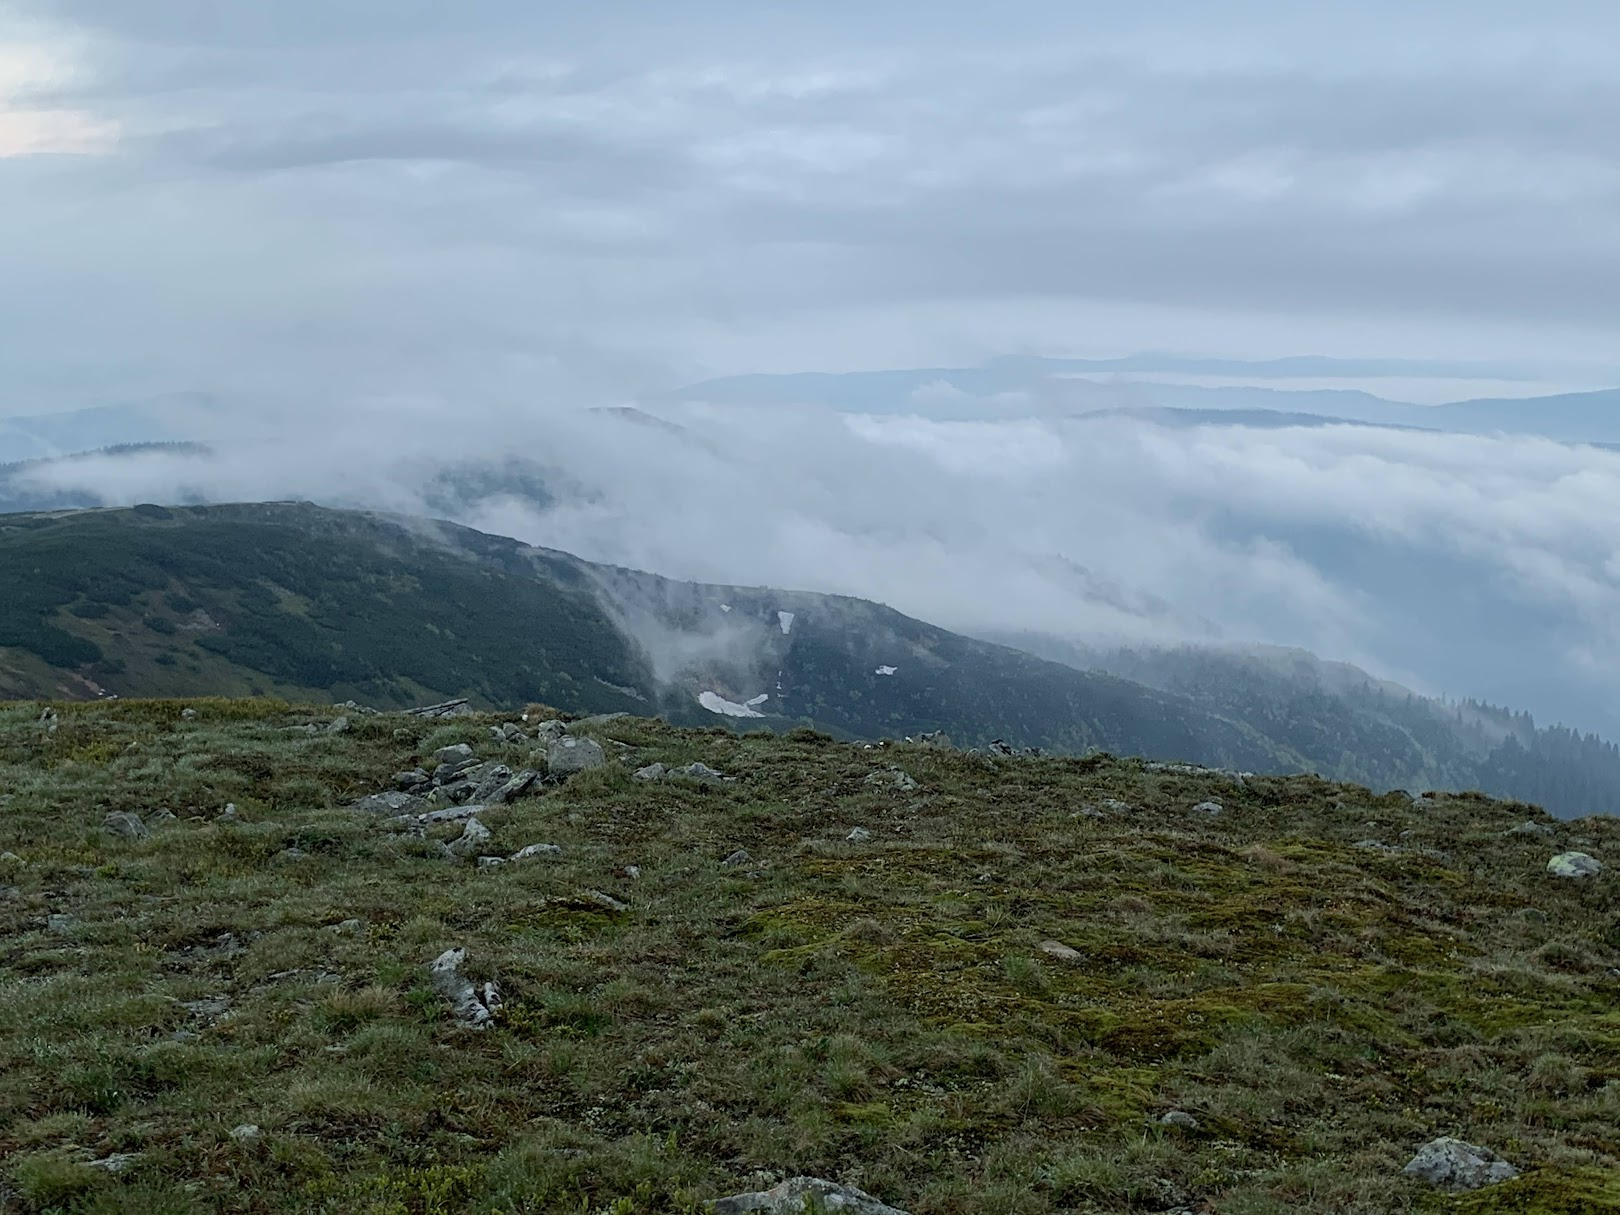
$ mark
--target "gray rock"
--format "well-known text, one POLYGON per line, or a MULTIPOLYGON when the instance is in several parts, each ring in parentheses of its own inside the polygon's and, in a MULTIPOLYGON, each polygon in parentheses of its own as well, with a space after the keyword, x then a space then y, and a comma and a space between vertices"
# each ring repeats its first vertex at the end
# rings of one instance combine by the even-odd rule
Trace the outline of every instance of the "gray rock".
POLYGON ((470 715, 473 711, 470 707, 466 698, 460 698, 433 705, 419 707, 407 710, 408 714, 419 718, 432 719, 470 715))
POLYGON ((1352 846, 1360 850, 1384 853, 1393 853, 1399 851, 1397 847, 1376 839, 1368 839, 1356 841, 1352 846))
POLYGON ((17 854, 10 851, 0 853, 0 863, 9 866, 23 866, 26 862, 17 854))
POLYGON ((473 760, 475 756, 475 752, 469 744, 459 743, 440 748, 434 754, 435 761, 439 764, 463 764, 473 760))
POLYGON ((350 728, 350 719, 346 716, 338 716, 331 721, 326 727, 326 733, 340 733, 347 732, 350 728))
POLYGON ((752 857, 746 849, 738 849, 731 854, 722 861, 722 866, 734 868, 752 863, 752 857))
POLYGON ((1158 1120, 1160 1124, 1188 1130, 1197 1130, 1200 1124, 1197 1119, 1189 1113, 1179 1110, 1172 1110, 1165 1114, 1158 1120))
POLYGON ((868 785, 895 789, 904 792, 912 791, 918 788, 918 783, 907 773, 895 766, 885 770, 872 773, 866 777, 864 783, 868 785))
POLYGON ((296 847, 289 847, 276 854, 272 859, 273 863, 280 864, 290 864, 300 862, 309 858, 308 853, 296 847))
POLYGON ((139 817, 132 813, 126 811, 109 813, 105 817, 103 823, 104 830, 114 837, 129 840, 138 840, 147 838, 151 833, 139 817))
POLYGON ((509 859, 514 862, 521 862, 534 859, 551 858, 561 856, 562 848, 558 845, 542 843, 536 843, 526 846, 513 854, 509 859))
POLYGON ((1130 813, 1132 808, 1128 803, 1116 798, 1103 798, 1100 804, 1104 810, 1115 813, 1130 813))
POLYGON ((430 811, 417 817, 417 821, 425 825, 468 820, 485 811, 487 807, 481 804, 473 803, 465 805, 430 811))
POLYGON ((499 729, 502 736, 507 742, 525 742, 528 737, 516 723, 505 723, 499 729))
POLYGON ((848 833, 845 838, 846 842, 859 843, 869 841, 872 837, 872 833, 866 828, 857 826, 848 833))
POLYGON ((655 781, 662 780, 669 771, 663 763, 658 762, 636 770, 634 776, 637 780, 648 781, 655 781))
POLYGON ((325 931, 346 935, 360 934, 364 928, 363 920, 356 918, 350 918, 333 925, 326 926, 325 931))
POLYGON ((718 784, 728 780, 723 773, 701 762, 694 762, 683 768, 676 770, 676 774, 708 784, 718 784))
POLYGON ((490 869, 502 866, 507 863, 507 859, 503 857, 491 855, 485 855, 477 857, 477 867, 481 869, 490 869))
POLYGON ((563 722, 553 719, 541 723, 536 727, 535 736, 536 741, 547 745, 567 735, 567 727, 563 722))
POLYGON ((69 932, 77 921, 74 916, 64 913, 56 913, 48 916, 47 923, 47 930, 54 934, 65 934, 69 932))
POLYGON ((229 1133, 231 1139, 240 1142, 257 1140, 261 1135, 261 1129, 255 1124, 242 1124, 232 1129, 229 1133))
POLYGON ((1549 836, 1554 834, 1554 830, 1550 825, 1534 820, 1529 820, 1508 830, 1505 834, 1512 836, 1549 836))
POLYGON ((490 804, 496 792, 512 779, 514 774, 510 768, 501 763, 491 763, 480 766, 475 774, 469 772, 468 776, 476 782, 470 794, 470 800, 490 804))
POLYGON ((429 784, 431 780, 430 774, 421 767, 395 773, 391 780, 396 789, 402 791, 410 791, 429 784))
POLYGON ((1092 805, 1087 804, 1082 806, 1076 811, 1071 814, 1070 818, 1079 818, 1102 819, 1107 817, 1105 812, 1092 805))
POLYGON ((530 791, 540 778, 539 773, 532 769, 524 769, 512 775, 503 785, 489 793, 485 801, 491 805, 503 805, 517 799, 530 791))
POLYGON ((628 905, 614 897, 603 892, 595 890, 588 890, 586 895, 591 901, 608 910, 617 913, 629 911, 628 905))
POLYGON ((492 832, 475 817, 468 819, 459 838, 448 846, 452 854, 462 858, 477 855, 490 840, 492 832))
POLYGON ((1224 807, 1219 801, 1207 800, 1192 806, 1194 812, 1216 817, 1224 812, 1224 807))
POLYGON ((859 1189, 812 1177, 796 1177, 783 1182, 767 1191, 740 1194, 712 1200, 707 1209, 714 1215, 743 1215, 748 1212, 761 1212, 765 1215, 803 1215, 808 1211, 824 1211, 831 1215, 908 1215, 904 1211, 888 1205, 859 1189))
POLYGON ((228 803, 216 818, 216 821, 227 822, 236 822, 241 820, 237 806, 233 803, 228 803))
POLYGON ((913 741, 918 745, 937 749, 948 750, 953 748, 953 744, 948 735, 941 731, 935 731, 918 734, 913 741))
POLYGON ((1056 940, 1047 940, 1038 945, 1041 951, 1054 959, 1068 963, 1078 963, 1083 961, 1083 955, 1071 947, 1056 940))
POLYGON ((498 988, 494 983, 485 983, 482 993, 459 972, 466 959, 466 949, 452 948, 445 951, 429 965, 430 977, 434 989, 451 1007, 452 1014, 459 1025, 473 1029, 483 1029, 491 1024, 501 1003, 498 988))
POLYGON ((554 778, 566 778, 579 772, 604 766, 605 758, 601 745, 590 738, 580 738, 565 734, 552 740, 547 747, 547 762, 550 775, 554 778))
POLYGON ((420 798, 399 791, 387 791, 362 798, 352 804, 350 808, 361 813, 397 815, 408 812, 414 812, 420 804, 420 798))
POLYGON ((118 1174, 126 1171, 139 1161, 140 1153, 113 1153, 106 1157, 85 1162, 85 1167, 101 1170, 111 1174, 118 1174))
POLYGON ((1547 871, 1554 876, 1562 878, 1580 879, 1598 875, 1603 871, 1604 865, 1595 858, 1583 852, 1565 852, 1554 856, 1548 862, 1547 871))
POLYGON ((1476 1190, 1484 1186, 1508 1180, 1518 1175, 1518 1170, 1491 1150, 1448 1137, 1441 1137, 1423 1146, 1402 1171, 1407 1175, 1420 1179, 1435 1187, 1452 1192, 1476 1190))
POLYGON ((187 707, 181 711, 181 718, 188 721, 196 719, 198 715, 196 709, 187 707))
POLYGON ((614 713, 600 714, 586 717, 567 724, 566 729, 571 732, 602 726, 629 717, 627 712, 615 712, 614 713))
POLYGON ((641 874, 641 870, 639 866, 632 864, 627 864, 623 870, 625 876, 632 880, 639 879, 641 874))

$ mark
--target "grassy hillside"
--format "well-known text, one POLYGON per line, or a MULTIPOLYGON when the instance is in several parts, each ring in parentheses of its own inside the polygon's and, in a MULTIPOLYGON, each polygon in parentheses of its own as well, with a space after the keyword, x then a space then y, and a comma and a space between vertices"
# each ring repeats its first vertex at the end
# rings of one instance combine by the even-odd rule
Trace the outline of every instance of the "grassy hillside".
POLYGON ((626 718, 594 728, 612 762, 485 814, 490 855, 553 843, 556 857, 487 868, 443 857, 435 839, 345 807, 452 742, 519 768, 535 744, 491 740, 495 714, 435 724, 400 715, 355 715, 336 733, 326 712, 251 701, 76 703, 0 707, 0 1209, 117 1212, 674 1212, 796 1172, 853 1183, 916 1215, 1042 1215, 1069 1211, 1328 1212, 1595 1212, 1620 1210, 1620 936, 1613 875, 1559 881, 1545 872, 1551 854, 1575 846, 1614 864, 1620 819, 1559 823, 1483 797, 1440 797, 1429 806, 1301 776, 1231 780, 1111 758, 1003 760, 905 745, 867 748, 808 733, 739 735, 626 718), (1399 1174, 1416 1147, 1439 1134, 1492 1146, 1524 1171, 1520 1179, 1453 1200, 1399 1174), (465 947, 469 977, 499 981, 506 1002, 487 1031, 459 1029, 429 981, 428 963, 449 947, 465 947), (634 768, 699 760, 735 778, 728 784, 635 780, 634 768), (109 811, 139 815, 151 835, 130 841, 103 830, 109 811), (1161 1124, 1172 1109, 1193 1115, 1195 1128, 1161 1124), (1532 817, 1545 832, 1506 833, 1532 817))
POLYGON ((1015 744, 1081 752, 1094 746, 1251 770, 1294 766, 1265 736, 1177 697, 959 636, 861 600, 773 590, 679 583, 636 571, 604 567, 449 524, 283 503, 0 516, 0 575, 17 593, 0 602, 0 697, 263 695, 359 702, 386 709, 463 695, 486 705, 538 700, 579 712, 657 710, 676 721, 714 721, 697 700, 707 690, 738 703, 766 694, 763 714, 778 727, 805 721, 865 739, 943 729, 960 742, 981 744, 1002 736, 1015 744))

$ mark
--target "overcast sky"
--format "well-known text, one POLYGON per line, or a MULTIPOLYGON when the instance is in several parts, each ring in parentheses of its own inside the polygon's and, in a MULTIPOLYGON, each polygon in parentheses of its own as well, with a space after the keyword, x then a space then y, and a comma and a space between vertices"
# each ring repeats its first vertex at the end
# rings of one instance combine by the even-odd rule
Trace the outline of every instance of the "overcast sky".
POLYGON ((18 413, 183 390, 239 397, 589 403, 728 372, 972 362, 998 351, 1106 355, 1146 348, 1253 357, 1303 353, 1535 359, 1550 367, 1611 363, 1620 291, 1620 8, 1608 3, 1026 3, 537 3, 519 0, 0 0, 0 412, 18 413))

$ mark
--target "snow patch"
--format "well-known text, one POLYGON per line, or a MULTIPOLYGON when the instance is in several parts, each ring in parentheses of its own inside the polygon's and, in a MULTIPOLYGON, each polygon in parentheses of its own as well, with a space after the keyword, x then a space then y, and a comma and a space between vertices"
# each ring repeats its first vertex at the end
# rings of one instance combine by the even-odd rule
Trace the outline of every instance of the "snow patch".
POLYGON ((778 618, 783 635, 789 635, 796 615, 795 613, 787 611, 777 611, 778 618))
POLYGON ((711 691, 705 691, 698 696, 699 704, 709 711, 717 714, 741 718, 761 718, 766 716, 759 712, 748 704, 742 704, 730 701, 711 691))
POLYGON ((720 611, 728 613, 732 611, 732 606, 728 604, 720 604, 720 611))
POLYGON ((897 672, 897 668, 889 665, 885 665, 877 667, 875 673, 880 676, 894 676, 897 672))
POLYGON ((769 699, 769 693, 763 693, 744 702, 747 707, 755 707, 763 703, 769 699))

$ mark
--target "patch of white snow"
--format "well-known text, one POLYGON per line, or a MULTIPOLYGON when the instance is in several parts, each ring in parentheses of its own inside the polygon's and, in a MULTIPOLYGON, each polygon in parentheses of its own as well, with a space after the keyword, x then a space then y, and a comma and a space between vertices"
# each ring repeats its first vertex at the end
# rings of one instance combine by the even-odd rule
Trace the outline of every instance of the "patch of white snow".
POLYGON ((760 705, 769 699, 769 693, 763 693, 755 697, 744 702, 747 707, 754 707, 760 705))
POLYGON ((711 691, 705 691, 698 696, 699 704, 709 711, 717 714, 742 718, 760 718, 766 716, 750 706, 730 701, 711 691))
POLYGON ((732 606, 728 604, 720 604, 720 611, 728 613, 732 610, 732 606))
POLYGON ((789 635, 795 618, 796 613, 785 611, 778 611, 778 616, 781 630, 784 635, 789 635))
POLYGON ((897 672, 897 668, 889 665, 885 665, 877 667, 875 673, 880 676, 894 676, 897 672))

